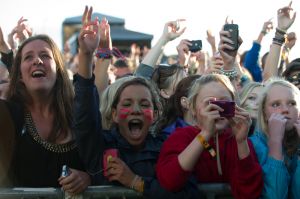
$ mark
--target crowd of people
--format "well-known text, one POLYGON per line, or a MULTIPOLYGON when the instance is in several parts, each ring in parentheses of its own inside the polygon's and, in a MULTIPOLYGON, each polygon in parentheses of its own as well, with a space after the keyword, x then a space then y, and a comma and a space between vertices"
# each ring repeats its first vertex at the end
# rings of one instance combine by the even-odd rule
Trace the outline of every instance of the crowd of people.
POLYGON ((177 46, 178 55, 163 60, 162 56, 165 46, 173 40, 182 36, 188 27, 181 27, 179 22, 183 19, 167 22, 158 41, 149 50, 132 43, 130 56, 123 57, 113 46, 108 19, 92 18, 93 8, 86 6, 82 16, 82 24, 78 37, 77 55, 72 55, 68 46, 61 52, 55 43, 48 35, 34 34, 22 16, 6 40, 0 26, 0 51, 1 55, 0 70, 0 183, 1 187, 60 187, 69 194, 74 196, 81 193, 90 185, 110 185, 123 186, 139 192, 146 198, 202 198, 197 185, 204 183, 229 183, 233 198, 248 199, 261 198, 296 199, 300 197, 300 58, 290 61, 288 56, 296 42, 296 32, 287 32, 297 18, 291 3, 277 10, 277 25, 270 21, 264 22, 258 36, 250 50, 242 53, 238 50, 243 41, 234 28, 239 27, 226 20, 219 34, 221 40, 217 46, 213 35, 207 30, 207 39, 211 48, 211 53, 200 49, 192 50, 193 42, 183 38, 177 46), (264 55, 259 55, 264 36, 274 29, 275 33, 268 52, 264 55))

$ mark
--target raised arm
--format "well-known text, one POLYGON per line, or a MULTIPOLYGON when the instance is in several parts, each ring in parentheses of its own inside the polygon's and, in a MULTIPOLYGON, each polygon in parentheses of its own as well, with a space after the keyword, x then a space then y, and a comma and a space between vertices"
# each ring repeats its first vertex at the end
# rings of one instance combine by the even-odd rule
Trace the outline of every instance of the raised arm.
POLYGON ((99 95, 103 94, 102 93, 108 85, 109 79, 107 71, 109 66, 111 62, 112 57, 111 55, 107 57, 104 56, 98 51, 102 52, 106 52, 104 51, 110 52, 112 49, 112 44, 110 32, 110 26, 106 18, 103 18, 100 23, 100 39, 97 56, 97 60, 96 60, 94 72, 95 76, 95 82, 99 95))
POLYGON ((104 148, 104 144, 102 132, 101 117, 99 109, 99 98, 97 90, 94 84, 93 71, 93 54, 99 44, 100 36, 98 29, 99 22, 97 18, 93 21, 91 20, 92 8, 86 7, 82 19, 83 26, 82 27, 78 38, 79 44, 79 67, 78 74, 74 78, 75 89, 74 112, 74 130, 76 137, 76 142, 78 146, 80 155, 85 165, 87 171, 91 174, 96 174, 102 167, 102 156, 104 148))
POLYGON ((183 21, 183 19, 180 20, 167 22, 164 27, 163 33, 156 44, 150 49, 146 55, 137 69, 135 73, 138 76, 142 76, 150 79, 152 75, 154 69, 153 69, 157 62, 164 49, 166 44, 171 41, 175 39, 183 34, 186 28, 180 28, 180 21, 183 21))
POLYGON ((13 52, 5 40, 3 34, 1 27, 0 28, 0 46, 1 60, 5 65, 10 72, 11 66, 12 68, 13 58, 13 52))
POLYGON ((254 41, 253 42, 252 48, 248 51, 245 57, 244 65, 246 69, 250 72, 253 77, 254 80, 258 82, 261 82, 262 80, 262 70, 259 64, 259 55, 261 48, 261 43, 266 34, 270 32, 271 29, 273 29, 273 23, 271 20, 271 19, 265 22, 264 23, 262 29, 259 34, 256 40, 254 41))
POLYGON ((265 67, 263 73, 263 80, 265 81, 269 79, 270 77, 274 76, 278 76, 278 70, 280 63, 281 59, 280 61, 282 51, 282 47, 284 43, 286 38, 286 34, 287 30, 291 27, 294 22, 296 17, 296 13, 292 14, 293 8, 291 7, 292 3, 291 1, 288 6, 281 8, 277 11, 277 18, 278 24, 276 30, 275 36, 273 39, 272 45, 271 45, 268 57, 267 58, 265 67))
POLYGON ((179 22, 184 20, 178 20, 176 21, 172 21, 168 22, 165 24, 162 36, 160 37, 158 41, 151 49, 147 54, 142 61, 143 64, 154 67, 159 57, 163 51, 166 44, 171 41, 175 39, 183 34, 186 28, 179 29, 181 28, 179 27, 181 26, 177 25, 181 23, 179 22))

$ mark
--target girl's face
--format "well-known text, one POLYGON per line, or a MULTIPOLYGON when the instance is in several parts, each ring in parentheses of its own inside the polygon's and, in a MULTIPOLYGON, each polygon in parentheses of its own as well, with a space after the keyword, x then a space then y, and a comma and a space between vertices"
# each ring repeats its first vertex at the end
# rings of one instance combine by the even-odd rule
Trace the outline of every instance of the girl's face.
POLYGON ((49 44, 44 41, 40 40, 34 40, 26 45, 22 50, 21 71, 21 77, 22 81, 29 92, 44 91, 48 92, 51 91, 56 81, 56 65, 51 48, 50 48, 49 44))
MULTIPOLYGON (((201 127, 202 126, 201 122, 201 117, 199 114, 200 110, 206 108, 206 107, 209 103, 209 101, 216 100, 224 100, 231 101, 233 100, 230 93, 226 87, 221 83, 217 82, 210 82, 203 86, 199 93, 198 94, 196 101, 197 115, 197 120, 201 127)), ((221 130, 225 129, 228 125, 228 121, 227 118, 221 118, 216 120, 215 123, 216 130, 221 130)))
POLYGON ((299 117, 299 106, 300 96, 297 96, 295 92, 292 89, 285 86, 279 85, 274 85, 268 92, 265 104, 265 117, 267 121, 273 113, 278 113, 283 115, 287 119, 286 126, 286 130, 290 130, 292 129, 294 124, 299 117))
POLYGON ((263 88, 262 86, 257 86, 250 92, 245 101, 243 105, 243 108, 247 110, 250 114, 251 118, 256 119, 257 117, 258 112, 259 96, 261 95, 263 88))
POLYGON ((113 110, 113 118, 114 122, 118 124, 119 130, 121 135, 132 145, 136 147, 140 147, 142 146, 147 135, 150 127, 154 120, 154 105, 153 105, 151 93, 148 88, 142 85, 129 85, 122 91, 120 95, 120 99, 117 105, 116 109, 113 110))

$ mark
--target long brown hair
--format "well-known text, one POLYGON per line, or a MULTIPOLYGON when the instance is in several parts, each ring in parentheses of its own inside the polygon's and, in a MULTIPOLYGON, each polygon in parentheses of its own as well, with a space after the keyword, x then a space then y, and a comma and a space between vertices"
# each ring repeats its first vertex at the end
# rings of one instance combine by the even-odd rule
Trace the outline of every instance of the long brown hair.
POLYGON ((21 81, 21 73, 22 51, 24 47, 31 42, 37 40, 41 40, 47 43, 51 48, 56 65, 56 75, 57 75, 55 84, 51 92, 52 97, 52 101, 50 107, 54 111, 54 115, 53 126, 52 131, 47 141, 53 142, 57 139, 60 134, 63 134, 63 137, 66 137, 68 132, 70 129, 72 122, 73 103, 74 97, 74 92, 72 84, 68 76, 67 70, 65 69, 62 55, 59 49, 53 40, 49 36, 45 35, 36 35, 25 40, 19 48, 17 52, 15 57, 11 75, 11 81, 9 90, 8 95, 8 99, 16 102, 20 104, 24 107, 33 102, 25 86, 21 81))

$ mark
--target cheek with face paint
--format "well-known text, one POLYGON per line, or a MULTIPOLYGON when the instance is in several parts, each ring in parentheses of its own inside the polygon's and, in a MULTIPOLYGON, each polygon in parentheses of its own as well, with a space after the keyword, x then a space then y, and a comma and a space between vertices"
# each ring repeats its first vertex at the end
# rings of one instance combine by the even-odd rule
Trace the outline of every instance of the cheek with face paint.
POLYGON ((120 110, 119 119, 125 119, 129 116, 132 111, 132 109, 128 108, 121 108, 120 110))
POLYGON ((143 113, 144 113, 146 119, 152 123, 153 121, 153 110, 151 109, 143 109, 143 113))

